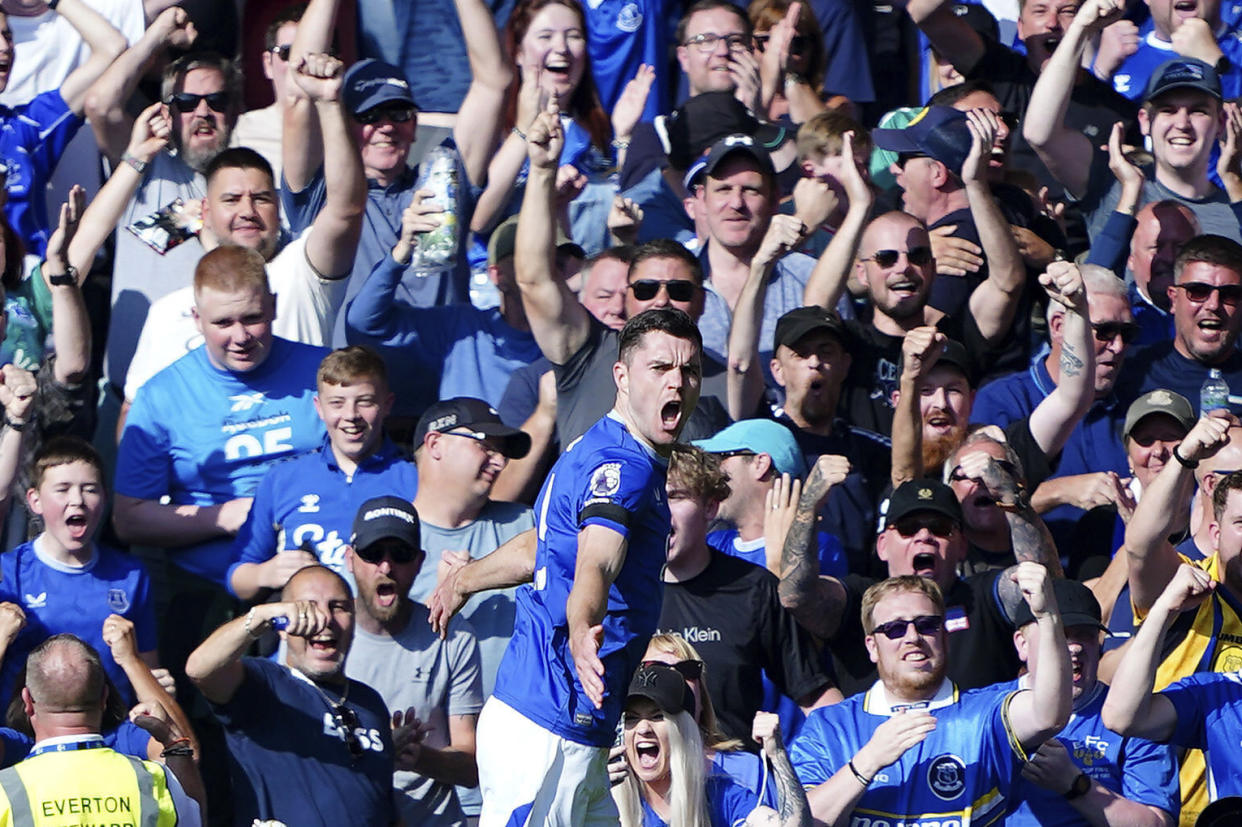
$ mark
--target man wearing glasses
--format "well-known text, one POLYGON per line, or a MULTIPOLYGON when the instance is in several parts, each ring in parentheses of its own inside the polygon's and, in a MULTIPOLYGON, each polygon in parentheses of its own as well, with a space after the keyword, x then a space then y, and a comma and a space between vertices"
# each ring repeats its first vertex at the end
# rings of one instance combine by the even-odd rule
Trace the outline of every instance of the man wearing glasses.
MULTIPOLYGON (((233 784, 232 803, 235 824, 272 819, 297 825, 396 824, 399 820, 393 796, 394 735, 404 740, 408 733, 394 732, 384 700, 374 688, 346 676, 345 664, 354 636, 354 601, 348 583, 337 573, 318 565, 302 569, 290 579, 282 593, 282 602, 261 604, 217 629, 191 656, 186 671, 211 704, 213 713, 225 729, 233 784), (259 634, 278 625, 286 648, 285 662, 243 656, 259 634)), ((382 507, 373 519, 396 519, 382 507)), ((361 511, 358 522, 369 522, 361 511)))
POLYGON ((1020 592, 1041 632, 1038 637, 1039 674, 1029 690, 965 693, 947 676, 950 653, 962 640, 949 641, 951 627, 958 619, 947 613, 939 588, 929 579, 909 575, 894 577, 870 587, 862 597, 860 613, 866 653, 876 667, 880 679, 865 693, 812 712, 791 749, 791 758, 816 819, 827 824, 883 820, 914 824, 933 814, 942 823, 993 824, 1002 818, 1022 765, 1043 741, 1063 729, 1072 709, 1072 681, 1066 642, 1049 571, 1035 562, 1023 562, 1006 578, 1020 592))

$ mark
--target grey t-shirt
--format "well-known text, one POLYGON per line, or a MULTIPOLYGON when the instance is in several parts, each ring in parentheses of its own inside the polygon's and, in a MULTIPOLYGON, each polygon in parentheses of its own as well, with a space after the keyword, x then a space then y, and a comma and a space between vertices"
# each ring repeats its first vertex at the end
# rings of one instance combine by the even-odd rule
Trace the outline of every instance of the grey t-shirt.
MULTIPOLYGON (((1194 199, 1180 196, 1155 179, 1153 170, 1148 170, 1138 206, 1157 201, 1172 200, 1185 205, 1194 213, 1201 227, 1202 233, 1220 235, 1242 243, 1238 219, 1225 192, 1215 186, 1206 198, 1194 199)), ((1108 169, 1106 156, 1098 156, 1092 166, 1088 190, 1081 203, 1087 221, 1089 237, 1093 243, 1115 208, 1120 196, 1120 185, 1108 169)))
MULTIPOLYGON (((398 636, 390 637, 372 635, 356 625, 354 639, 346 666, 347 676, 367 684, 380 693, 390 711, 414 709, 418 719, 432 728, 423 743, 434 748, 449 747, 448 716, 477 715, 482 708, 483 696, 478 646, 472 627, 464 618, 457 617, 450 621, 445 641, 430 629, 428 608, 415 602, 410 622, 398 636)), ((398 800, 404 824, 456 827, 467 823, 454 787, 409 771, 396 771, 393 786, 404 793, 398 800)))

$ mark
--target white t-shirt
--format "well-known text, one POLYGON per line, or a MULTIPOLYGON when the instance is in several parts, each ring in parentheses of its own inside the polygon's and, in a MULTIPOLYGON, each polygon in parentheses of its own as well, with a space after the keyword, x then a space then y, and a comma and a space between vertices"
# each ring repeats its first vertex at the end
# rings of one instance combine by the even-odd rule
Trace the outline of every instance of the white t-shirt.
MULTIPOLYGON (((272 326, 273 334, 284 339, 317 346, 325 346, 330 342, 332 329, 345 295, 347 278, 324 279, 310 263, 305 252, 306 240, 312 231, 311 227, 281 250, 266 266, 270 288, 276 296, 276 317, 272 326)), ((151 306, 127 375, 124 391, 126 400, 133 400, 139 388, 154 375, 204 342, 193 318, 193 286, 186 286, 164 296, 151 306)))

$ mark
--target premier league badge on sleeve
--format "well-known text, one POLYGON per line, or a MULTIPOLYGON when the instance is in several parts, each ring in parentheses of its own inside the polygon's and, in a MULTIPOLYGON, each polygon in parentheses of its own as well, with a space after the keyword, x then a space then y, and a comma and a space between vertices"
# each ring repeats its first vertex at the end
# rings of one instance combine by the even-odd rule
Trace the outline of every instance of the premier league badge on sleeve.
POLYGON ((617 462, 601 464, 592 474, 589 487, 589 494, 592 499, 608 498, 617 494, 620 489, 620 475, 621 463, 617 462))

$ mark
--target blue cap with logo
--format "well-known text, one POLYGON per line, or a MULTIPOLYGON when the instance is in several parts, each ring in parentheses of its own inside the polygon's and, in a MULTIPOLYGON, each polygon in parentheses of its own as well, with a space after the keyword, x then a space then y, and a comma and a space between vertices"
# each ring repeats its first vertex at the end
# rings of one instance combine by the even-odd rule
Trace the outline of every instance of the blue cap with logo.
POLYGON ((793 434, 784 426, 774 421, 765 419, 749 419, 734 423, 709 438, 695 441, 691 443, 708 453, 719 454, 737 451, 747 451, 769 455, 778 473, 799 477, 805 472, 805 463, 793 434))
POLYGON ((966 113, 946 106, 928 106, 921 111, 902 129, 874 129, 871 134, 874 144, 879 148, 895 152, 899 155, 919 155, 929 157, 942 163, 955 175, 960 175, 964 163, 970 152, 972 140, 967 121, 966 113))
POLYGON ((1150 75, 1142 101, 1147 102, 1167 92, 1177 89, 1192 89, 1204 92, 1219 100, 1223 99, 1222 89, 1220 79, 1214 68, 1205 62, 1194 58, 1180 57, 1163 63, 1150 75))
POLYGON ((350 66, 343 79, 343 103, 348 112, 355 115, 386 103, 397 102, 418 108, 411 94, 409 84, 401 70, 390 64, 374 59, 364 59, 350 66))

